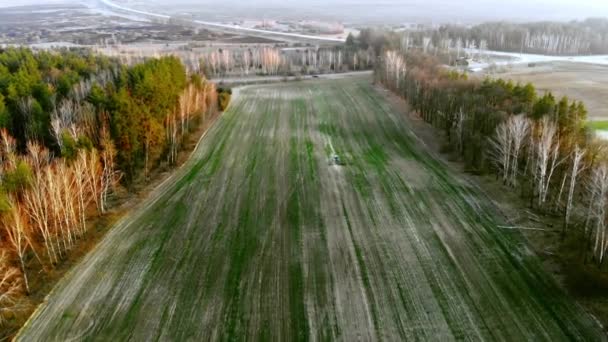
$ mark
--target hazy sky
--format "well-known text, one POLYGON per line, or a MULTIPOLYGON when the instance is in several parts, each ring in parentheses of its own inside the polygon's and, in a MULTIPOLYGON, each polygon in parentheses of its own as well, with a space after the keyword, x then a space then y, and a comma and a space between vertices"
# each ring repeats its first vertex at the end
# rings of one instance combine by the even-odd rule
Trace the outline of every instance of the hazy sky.
MULTIPOLYGON (((505 19, 516 20, 565 20, 595 16, 608 17, 608 0, 113 0, 122 3, 130 3, 150 10, 157 5, 164 11, 192 11, 203 15, 207 13, 224 17, 235 15, 251 14, 255 15, 273 13, 281 14, 291 17, 300 14, 308 17, 317 15, 333 17, 345 21, 358 21, 368 19, 374 21, 385 19, 391 22, 427 18, 436 21, 471 21, 505 19)), ((91 2, 96 0, 0 0, 0 7, 19 5, 91 2)))
POLYGON ((153 3, 169 3, 168 8, 183 8, 187 5, 204 12, 208 8, 227 7, 230 12, 244 7, 250 9, 257 7, 277 8, 279 13, 288 13, 296 11, 307 12, 311 14, 327 15, 347 17, 385 19, 392 21, 400 19, 405 20, 422 17, 427 18, 433 17, 438 21, 459 21, 508 19, 515 20, 564 20, 597 16, 608 17, 608 0, 145 0, 129 0, 133 2, 141 2, 149 6, 153 3))

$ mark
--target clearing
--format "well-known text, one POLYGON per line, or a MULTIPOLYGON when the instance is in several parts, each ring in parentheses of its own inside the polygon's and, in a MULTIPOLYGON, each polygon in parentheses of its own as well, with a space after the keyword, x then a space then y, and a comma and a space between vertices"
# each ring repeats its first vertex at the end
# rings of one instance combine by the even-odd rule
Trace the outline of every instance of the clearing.
POLYGON ((206 135, 188 163, 109 233, 104 240, 59 283, 18 336, 18 340, 346 340, 590 340, 605 339, 596 323, 559 288, 527 246, 519 231, 497 229, 502 221, 486 197, 427 151, 413 134, 405 119, 371 85, 369 76, 241 88, 231 106, 206 135), (334 165, 329 158, 336 153, 342 165, 334 165))

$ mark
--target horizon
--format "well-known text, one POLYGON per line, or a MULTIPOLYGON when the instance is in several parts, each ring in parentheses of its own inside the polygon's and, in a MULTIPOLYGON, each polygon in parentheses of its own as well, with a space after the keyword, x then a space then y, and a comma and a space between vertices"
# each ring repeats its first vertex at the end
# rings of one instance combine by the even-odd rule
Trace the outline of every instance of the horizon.
MULTIPOLYGON (((583 20, 587 18, 608 17, 608 3, 600 0, 590 0, 574 2, 569 0, 552 1, 548 0, 515 0, 506 5, 495 0, 489 1, 476 0, 458 3, 446 0, 430 0, 421 5, 415 0, 385 0, 378 2, 363 0, 312 0, 304 2, 299 0, 268 0, 256 1, 254 6, 250 1, 236 0, 228 0, 219 4, 210 0, 178 0, 174 1, 158 0, 145 1, 135 0, 123 0, 117 2, 130 7, 152 9, 166 13, 187 13, 215 20, 231 20, 237 18, 258 19, 281 18, 303 18, 319 17, 328 20, 335 20, 360 24, 394 24, 410 22, 429 22, 435 24, 449 23, 472 24, 487 21, 508 21, 519 22, 542 21, 560 21, 583 20)), ((94 5, 97 0, 23 0, 16 6, 14 1, 0 0, 0 8, 28 6, 73 4, 94 5)))

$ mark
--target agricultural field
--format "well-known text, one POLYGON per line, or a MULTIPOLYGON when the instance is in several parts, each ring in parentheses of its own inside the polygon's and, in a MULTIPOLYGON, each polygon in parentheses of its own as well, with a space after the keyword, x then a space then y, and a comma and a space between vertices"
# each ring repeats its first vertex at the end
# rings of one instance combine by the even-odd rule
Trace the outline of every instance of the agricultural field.
POLYGON ((59 2, 50 4, 7 7, 0 6, 0 44, 15 45, 26 45, 33 48, 46 49, 53 47, 85 47, 111 49, 136 50, 147 56, 147 50, 155 49, 158 53, 171 48, 175 51, 193 45, 204 46, 216 44, 232 46, 281 43, 281 41, 239 33, 230 33, 196 27, 178 22, 159 23, 135 16, 110 11, 106 8, 95 6, 95 2, 81 3, 63 3, 59 2))
POLYGON ((132 213, 116 226, 97 247, 61 281, 23 329, 17 340, 380 340, 600 340, 604 338, 597 324, 554 283, 518 231, 497 228, 503 222, 487 197, 433 156, 415 136, 403 116, 372 86, 369 76, 275 84, 236 89, 231 107, 207 133, 187 163, 132 213))
POLYGON ((593 121, 600 120, 608 120, 608 66, 583 63, 561 62, 549 62, 545 63, 540 63, 531 67, 527 65, 516 65, 502 73, 499 73, 495 76, 506 79, 511 79, 517 82, 532 82, 540 91, 551 91, 557 96, 567 96, 568 98, 584 102, 589 112, 589 119, 593 121))

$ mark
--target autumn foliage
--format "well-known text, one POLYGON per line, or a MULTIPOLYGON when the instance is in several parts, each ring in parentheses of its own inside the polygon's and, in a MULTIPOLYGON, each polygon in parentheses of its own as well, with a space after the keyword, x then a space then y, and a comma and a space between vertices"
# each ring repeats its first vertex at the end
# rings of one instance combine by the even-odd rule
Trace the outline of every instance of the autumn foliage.
POLYGON ((184 141, 193 130, 216 116, 219 103, 227 107, 229 96, 218 103, 218 93, 213 84, 206 81, 200 70, 187 71, 179 59, 171 56, 146 60, 128 67, 113 60, 96 56, 86 51, 36 52, 25 49, 0 50, 0 326, 11 323, 16 312, 24 309, 24 295, 30 294, 32 277, 39 277, 39 272, 33 273, 32 269, 48 272, 60 264, 78 244, 87 238, 90 218, 102 215, 112 206, 112 193, 119 187, 147 180, 151 171, 160 166, 175 164, 184 141))

